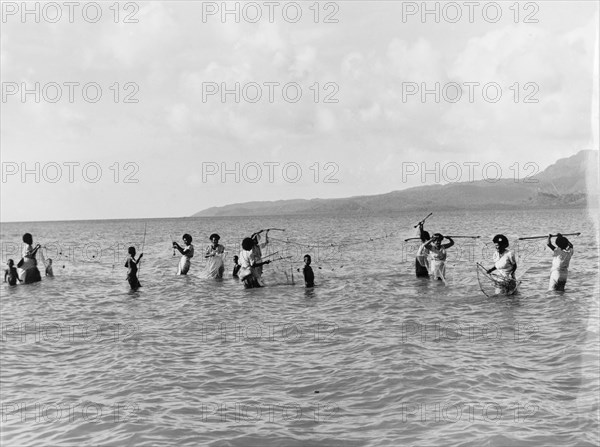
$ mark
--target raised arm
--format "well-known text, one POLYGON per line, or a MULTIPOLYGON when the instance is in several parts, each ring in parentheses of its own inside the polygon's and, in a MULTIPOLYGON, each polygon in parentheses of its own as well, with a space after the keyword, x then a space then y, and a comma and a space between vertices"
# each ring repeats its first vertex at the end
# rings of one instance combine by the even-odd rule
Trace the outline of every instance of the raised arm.
POLYGON ((419 228, 419 237, 422 242, 425 242, 424 235, 424 224, 423 222, 419 222, 418 226, 419 228))
POLYGON ((446 239, 450 240, 449 241, 449 243, 443 245, 444 248, 447 249, 453 246, 455 243, 452 238, 447 236, 446 239))
POLYGON ((556 247, 552 244, 551 239, 552 235, 550 233, 548 236, 547 242, 547 246, 553 251, 554 251, 556 247))

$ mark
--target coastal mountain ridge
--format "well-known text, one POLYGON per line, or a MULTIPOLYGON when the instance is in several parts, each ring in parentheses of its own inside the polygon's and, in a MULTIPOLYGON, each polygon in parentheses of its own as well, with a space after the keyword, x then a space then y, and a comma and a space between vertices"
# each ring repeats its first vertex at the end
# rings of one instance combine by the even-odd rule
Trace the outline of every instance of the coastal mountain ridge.
POLYGON ((501 179, 497 181, 484 180, 415 187, 383 194, 330 199, 298 199, 271 201, 260 201, 241 203, 209 208, 196 213, 191 217, 244 216, 308 214, 323 215, 352 214, 370 214, 426 210, 434 209, 443 210, 510 209, 573 207, 579 208, 598 203, 598 151, 590 150, 583 150, 570 157, 560 159, 540 173, 527 178, 517 179, 501 179))

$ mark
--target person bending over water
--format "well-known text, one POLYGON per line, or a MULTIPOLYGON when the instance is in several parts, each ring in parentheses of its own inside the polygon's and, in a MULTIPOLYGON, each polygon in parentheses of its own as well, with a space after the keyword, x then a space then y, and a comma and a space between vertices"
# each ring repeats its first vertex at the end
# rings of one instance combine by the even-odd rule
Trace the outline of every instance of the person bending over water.
POLYGON ((182 256, 179 263, 178 268, 177 275, 187 275, 191 265, 191 259, 194 255, 194 248, 192 244, 192 236, 186 233, 181 237, 186 247, 181 247, 177 242, 173 242, 173 248, 178 250, 182 256))
POLYGON ((33 247, 33 239, 31 233, 25 233, 22 239, 24 243, 23 254, 22 252, 23 257, 16 267, 21 269, 19 279, 25 284, 41 281, 41 274, 37 267, 37 263, 36 256, 37 252, 41 247, 40 243, 33 247))
POLYGON ((564 291, 567 280, 569 264, 574 250, 573 246, 567 238, 558 233, 555 241, 557 248, 552 244, 551 239, 552 235, 548 234, 547 245, 553 252, 553 258, 549 284, 549 290, 564 291))
POLYGON ((441 233, 435 233, 431 239, 424 244, 424 248, 429 251, 430 261, 430 266, 429 270, 434 279, 445 281, 446 276, 445 267, 445 263, 447 256, 446 250, 454 245, 454 242, 451 237, 447 237, 449 243, 446 244, 442 244, 444 237, 441 233))
POLYGON ((515 273, 517 266, 516 258, 513 252, 508 249, 509 245, 508 239, 503 234, 498 234, 492 239, 496 249, 493 259, 495 266, 487 270, 488 275, 497 270, 503 281, 503 283, 497 292, 505 292, 514 288, 516 284, 515 273))
POLYGON ((261 278, 262 272, 262 265, 270 263, 270 260, 264 261, 259 261, 254 249, 255 243, 253 239, 249 238, 245 238, 242 242, 242 249, 240 252, 239 258, 241 267, 239 271, 239 277, 241 282, 243 282, 245 288, 253 288, 262 287, 262 282, 261 278), (259 268, 261 269, 259 273, 259 268))
POLYGON ((137 260, 135 259, 136 251, 135 247, 131 246, 128 250, 129 257, 127 259, 125 263, 125 267, 128 268, 127 275, 127 280, 132 290, 135 290, 141 286, 137 276, 138 269, 138 265, 140 261, 143 256, 143 253, 140 254, 137 260))

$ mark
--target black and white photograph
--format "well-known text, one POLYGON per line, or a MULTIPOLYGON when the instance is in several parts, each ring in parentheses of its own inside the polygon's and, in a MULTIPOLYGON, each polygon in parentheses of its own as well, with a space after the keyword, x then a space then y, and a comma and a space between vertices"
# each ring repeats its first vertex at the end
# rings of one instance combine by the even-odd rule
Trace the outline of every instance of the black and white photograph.
POLYGON ((0 256, 4 275, 0 290, 0 447, 380 447, 561 447, 600 446, 600 73, 600 0, 401 1, 397 0, 198 1, 2 1, 0 5, 0 256))

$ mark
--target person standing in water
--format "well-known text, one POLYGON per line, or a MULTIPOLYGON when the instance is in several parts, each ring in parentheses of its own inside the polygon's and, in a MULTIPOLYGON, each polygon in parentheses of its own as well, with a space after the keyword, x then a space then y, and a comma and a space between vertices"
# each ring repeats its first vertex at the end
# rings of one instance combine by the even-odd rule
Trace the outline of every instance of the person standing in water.
POLYGON ((265 230, 261 230, 251 235, 250 239, 251 238, 254 244, 252 250, 257 263, 260 264, 256 268, 256 272, 258 275, 259 281, 262 276, 263 269, 262 266, 262 250, 267 246, 269 242, 268 237, 269 230, 267 229, 265 233, 265 242, 260 244, 260 234, 265 230))
POLYGON ((513 252, 508 249, 509 245, 508 239, 503 234, 498 234, 492 239, 496 249, 493 259, 494 261, 494 267, 487 270, 488 275, 497 270, 504 282, 496 293, 505 292, 514 288, 516 284, 515 273, 517 266, 516 258, 513 252))
POLYGON ((41 275, 37 265, 36 254, 41 247, 40 243, 33 247, 33 239, 31 233, 25 233, 22 239, 25 245, 24 246, 22 254, 23 257, 17 266, 21 271, 19 275, 19 280, 25 284, 35 283, 41 280, 41 275))
POLYGON ((173 241, 173 248, 178 250, 182 256, 179 263, 178 268, 177 275, 187 275, 191 265, 191 259, 194 255, 194 248, 192 244, 192 236, 186 233, 181 237, 186 247, 181 247, 177 242, 173 241))
POLYGON ((256 245, 254 240, 250 238, 245 238, 242 242, 242 249, 240 252, 239 258, 241 267, 239 271, 239 275, 240 281, 244 284, 244 288, 253 288, 262 287, 261 274, 262 272, 262 265, 270 263, 270 260, 264 261, 259 261, 257 257, 255 249, 256 245), (257 271, 261 267, 261 272, 257 271))
POLYGON ((427 243, 430 238, 430 233, 424 230, 424 223, 420 221, 419 225, 419 229, 421 244, 417 252, 415 261, 415 265, 416 277, 421 278, 428 278, 430 265, 429 260, 429 249, 425 248, 427 243))
POLYGON ((238 273, 241 267, 241 266, 239 263, 239 257, 236 255, 234 255, 233 258, 234 265, 233 269, 232 276, 236 278, 238 277, 238 273))
POLYGON ((143 253, 140 254, 137 260, 135 259, 136 251, 135 247, 131 246, 128 250, 129 257, 127 259, 124 266, 128 269, 127 274, 127 280, 132 290, 138 289, 141 285, 137 276, 138 269, 138 265, 141 260, 143 253))
POLYGON ((214 278, 223 278, 224 268, 223 255, 225 248, 223 245, 219 244, 220 236, 215 233, 211 234, 209 239, 211 240, 212 244, 208 246, 205 253, 205 257, 208 261, 207 264, 207 268, 208 276, 214 278))
POLYGON ((447 256, 446 250, 454 245, 454 242, 451 237, 447 237, 449 243, 445 244, 442 244, 444 237, 441 233, 435 233, 431 239, 424 244, 424 248, 428 250, 430 254, 430 269, 432 277, 435 279, 441 280, 445 282, 446 275, 445 268, 445 263, 447 256))
POLYGON ((311 260, 311 256, 307 254, 304 257, 304 261, 303 274, 305 282, 305 287, 310 288, 314 287, 314 273, 311 267, 310 268, 311 260))
POLYGON ((574 248, 567 238, 558 233, 555 241, 557 248, 552 244, 551 239, 552 235, 548 234, 547 245, 553 252, 553 258, 549 284, 549 290, 564 291, 568 275, 568 269, 574 248))
POLYGON ((45 276, 50 277, 54 277, 53 270, 53 262, 51 258, 50 258, 48 259, 47 259, 45 271, 45 276))
POLYGON ((7 269, 5 269, 4 282, 7 282, 10 286, 14 286, 17 285, 17 280, 21 281, 18 277, 17 269, 14 267, 14 263, 13 259, 8 259, 7 262, 7 269))

